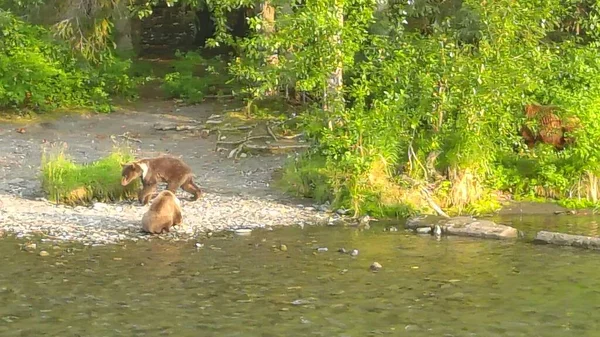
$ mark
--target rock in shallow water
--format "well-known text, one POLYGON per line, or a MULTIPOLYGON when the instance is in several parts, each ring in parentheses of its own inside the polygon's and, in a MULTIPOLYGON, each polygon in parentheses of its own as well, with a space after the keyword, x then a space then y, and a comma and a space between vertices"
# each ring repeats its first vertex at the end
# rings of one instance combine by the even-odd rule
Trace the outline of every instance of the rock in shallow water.
POLYGON ((539 243, 544 243, 562 246, 570 246, 597 250, 600 249, 600 237, 595 237, 576 235, 555 232, 543 231, 539 231, 535 237, 534 242, 539 243))
POLYGON ((236 229, 234 232, 235 234, 240 235, 250 235, 252 231, 251 229, 236 229))
POLYGON ((382 269, 382 265, 381 264, 377 262, 373 262, 370 266, 370 270, 374 271, 378 271, 378 270, 382 269))
POLYGON ((437 216, 421 216, 408 219, 405 226, 418 232, 424 234, 425 232, 429 233, 432 229, 438 226, 442 232, 449 235, 465 236, 495 239, 512 239, 518 237, 518 231, 514 228, 509 226, 498 224, 492 221, 486 220, 481 220, 471 217, 463 217, 445 218, 437 216))
POLYGON ((430 234, 432 230, 431 227, 419 227, 421 228, 417 228, 416 231, 419 234, 430 234))

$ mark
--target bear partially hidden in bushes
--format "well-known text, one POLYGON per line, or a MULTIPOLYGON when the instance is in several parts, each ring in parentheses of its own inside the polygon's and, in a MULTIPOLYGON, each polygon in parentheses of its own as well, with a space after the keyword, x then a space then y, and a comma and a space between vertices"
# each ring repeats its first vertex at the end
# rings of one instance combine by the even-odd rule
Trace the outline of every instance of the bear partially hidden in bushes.
POLYGON ((555 106, 547 106, 534 104, 530 104, 525 106, 525 112, 527 120, 536 120, 538 125, 538 131, 534 132, 526 125, 521 126, 521 134, 524 139, 527 146, 531 149, 539 142, 551 145, 557 150, 563 150, 565 145, 574 143, 575 139, 571 136, 565 137, 565 133, 569 133, 579 126, 579 119, 576 117, 570 117, 563 121, 554 113, 559 108, 555 106))

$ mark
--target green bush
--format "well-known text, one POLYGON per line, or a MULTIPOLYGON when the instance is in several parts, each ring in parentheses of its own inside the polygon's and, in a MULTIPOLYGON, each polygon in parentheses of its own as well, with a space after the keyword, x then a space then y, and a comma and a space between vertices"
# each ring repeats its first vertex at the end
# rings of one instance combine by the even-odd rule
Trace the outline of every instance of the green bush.
POLYGON ((198 103, 203 101, 206 95, 230 94, 234 88, 230 84, 231 80, 223 62, 218 58, 208 60, 204 58, 197 52, 192 52, 182 53, 178 51, 176 54, 177 59, 173 63, 174 72, 171 72, 165 75, 162 87, 169 97, 182 99, 189 103, 198 103))
POLYGON ((82 59, 64 42, 53 38, 46 28, 24 22, 7 11, 0 10, 0 79, 0 108, 28 108, 47 110, 62 107, 91 107, 101 111, 110 111, 110 95, 134 96, 136 83, 128 74, 129 62, 116 59, 109 51, 104 51, 101 63, 92 65, 82 59))
POLYGON ((112 202, 125 199, 135 198, 140 187, 140 180, 135 180, 125 187, 121 186, 121 164, 135 160, 129 149, 115 149, 111 154, 104 158, 89 164, 78 164, 73 162, 62 150, 46 152, 42 155, 41 174, 42 188, 50 201, 71 205, 88 204, 94 201, 107 202, 112 202))
POLYGON ((562 200, 571 205, 594 204, 599 200, 600 150, 595 144, 600 136, 600 61, 598 57, 598 7, 581 0, 567 6, 561 1, 476 1, 448 2, 420 1, 390 4, 376 13, 374 1, 354 0, 343 3, 344 26, 335 16, 337 2, 318 0, 290 11, 277 7, 274 33, 264 35, 260 29, 266 24, 258 17, 249 21, 254 33, 240 40, 241 55, 229 68, 233 75, 246 84, 245 91, 261 96, 270 87, 288 85, 304 91, 315 101, 315 109, 304 117, 306 134, 319 144, 312 152, 287 168, 291 188, 296 188, 301 195, 323 196, 323 185, 329 188, 328 198, 341 205, 349 205, 360 213, 395 213, 397 209, 426 210, 434 202, 451 212, 487 212, 500 206, 493 198, 494 190, 508 191, 519 197, 548 197, 562 200), (578 117, 584 127, 572 131, 578 142, 561 152, 540 144, 532 151, 525 150, 518 130, 525 120, 524 106, 532 103, 560 106, 560 118, 578 117), (323 97, 332 73, 339 64, 343 64, 343 103, 323 111, 323 97), (265 61, 276 49, 279 53, 278 63, 274 65, 265 61), (341 32, 342 44, 332 43, 332 37, 341 32), (574 23, 588 31, 583 38, 574 23), (413 193, 425 189, 431 193, 430 201, 423 193, 413 193), (314 185, 315 177, 325 181, 314 185))

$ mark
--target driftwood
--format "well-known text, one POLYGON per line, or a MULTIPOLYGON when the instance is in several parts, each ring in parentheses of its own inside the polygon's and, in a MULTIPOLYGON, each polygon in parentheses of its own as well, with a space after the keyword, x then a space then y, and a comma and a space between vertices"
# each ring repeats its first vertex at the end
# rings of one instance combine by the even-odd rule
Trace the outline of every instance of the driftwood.
POLYGON ((129 134, 129 132, 125 132, 124 134, 117 136, 125 139, 127 139, 125 140, 141 143, 143 142, 140 139, 132 137, 129 134))
POLYGON ((600 249, 600 238, 596 237, 568 234, 555 232, 543 231, 539 231, 536 235, 533 242, 540 243, 553 244, 553 245, 577 247, 591 249, 600 249))
POLYGON ((247 144, 243 147, 249 150, 260 151, 267 151, 274 152, 292 150, 298 150, 311 148, 309 144, 299 144, 279 145, 275 145, 271 144, 263 145, 247 144))
POLYGON ((257 136, 247 137, 244 139, 236 141, 217 141, 217 144, 220 145, 237 145, 245 143, 249 141, 260 139, 272 138, 270 136, 266 135, 259 135, 257 136))
POLYGON ((189 125, 185 124, 169 123, 157 123, 154 125, 154 129, 161 131, 168 131, 173 130, 177 131, 192 130, 201 130, 206 128, 206 126, 204 125, 189 125))
POLYGON ((236 96, 232 94, 223 94, 221 95, 205 95, 204 98, 210 99, 227 98, 233 98, 236 96))
POLYGON ((272 138, 276 141, 278 141, 278 139, 269 125, 268 123, 266 126, 267 131, 272 138))
MULTIPOLYGON (((437 205, 431 196, 429 191, 424 187, 423 186, 419 186, 419 190, 424 199, 425 199, 433 210, 439 215, 445 218, 450 218, 450 216, 445 213, 439 205, 437 205)), ((420 183, 408 176, 404 175, 403 174, 402 178, 407 181, 416 186, 420 183)))
POLYGON ((278 136, 283 139, 290 140, 295 139, 304 135, 304 133, 300 133, 298 134, 286 136, 284 135, 278 136))

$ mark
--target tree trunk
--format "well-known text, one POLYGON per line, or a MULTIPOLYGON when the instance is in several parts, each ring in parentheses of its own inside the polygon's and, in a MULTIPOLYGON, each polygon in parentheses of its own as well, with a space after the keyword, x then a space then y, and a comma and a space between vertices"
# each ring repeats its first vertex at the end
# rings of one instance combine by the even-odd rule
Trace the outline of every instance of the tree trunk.
POLYGON ((117 2, 114 8, 114 12, 113 16, 115 33, 115 41, 117 52, 124 54, 132 53, 134 49, 133 45, 132 34, 132 25, 130 17, 130 13, 127 7, 129 1, 122 0, 117 2))
MULTIPOLYGON (((334 8, 338 22, 339 28, 337 33, 332 36, 331 43, 334 49, 335 56, 336 68, 330 75, 324 95, 323 107, 325 111, 332 111, 343 106, 343 95, 342 91, 343 81, 343 64, 342 35, 342 31, 344 23, 343 10, 343 0, 335 0, 334 4, 334 8)), ((332 124, 330 120, 329 127, 332 128, 332 124)))
MULTIPOLYGON (((269 0, 265 0, 261 5, 261 15, 263 19, 263 25, 262 30, 263 34, 268 36, 274 33, 275 29, 275 8, 269 0)), ((277 50, 273 50, 271 54, 267 57, 266 61, 267 65, 278 65, 278 57, 277 50)), ((276 88, 269 88, 266 93, 267 96, 274 96, 277 92, 276 88)))

